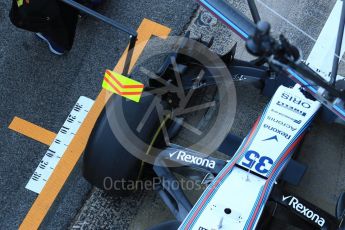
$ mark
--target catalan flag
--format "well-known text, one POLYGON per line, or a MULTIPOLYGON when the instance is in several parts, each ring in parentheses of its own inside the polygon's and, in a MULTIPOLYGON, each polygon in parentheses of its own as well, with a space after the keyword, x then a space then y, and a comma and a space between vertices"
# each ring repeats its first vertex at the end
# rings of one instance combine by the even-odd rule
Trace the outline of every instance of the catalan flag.
POLYGON ((139 102, 144 88, 143 84, 139 82, 124 76, 113 71, 107 70, 106 71, 102 85, 103 88, 114 93, 126 98, 127 98, 136 102, 139 102))

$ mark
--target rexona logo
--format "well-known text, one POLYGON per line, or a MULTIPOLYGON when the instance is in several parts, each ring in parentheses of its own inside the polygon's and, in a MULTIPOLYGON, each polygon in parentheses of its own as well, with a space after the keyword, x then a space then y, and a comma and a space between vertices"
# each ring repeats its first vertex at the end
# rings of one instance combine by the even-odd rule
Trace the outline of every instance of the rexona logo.
POLYGON ((282 196, 282 201, 286 203, 291 207, 299 213, 314 222, 321 227, 323 227, 325 223, 325 219, 321 217, 316 213, 306 207, 306 206, 299 202, 299 201, 296 197, 292 196, 282 196), (287 200, 289 199, 291 200, 287 203, 287 200))
POLYGON ((273 117, 269 116, 268 115, 267 119, 278 124, 287 128, 294 132, 296 129, 297 128, 295 128, 289 124, 273 117))
POLYGON ((189 163, 197 165, 214 169, 216 164, 217 163, 213 160, 209 160, 209 159, 196 156, 193 155, 181 150, 178 150, 174 152, 169 154, 170 158, 176 157, 175 158, 175 159, 188 163, 189 163))
POLYGON ((305 108, 308 109, 312 106, 310 104, 306 102, 301 100, 301 99, 294 96, 290 96, 288 93, 284 92, 281 97, 284 99, 285 99, 294 103, 295 104, 300 105, 305 108))
POLYGON ((291 138, 291 134, 290 136, 289 134, 278 129, 269 125, 265 124, 264 125, 263 127, 272 131, 279 134, 280 135, 284 137, 289 140, 291 138))

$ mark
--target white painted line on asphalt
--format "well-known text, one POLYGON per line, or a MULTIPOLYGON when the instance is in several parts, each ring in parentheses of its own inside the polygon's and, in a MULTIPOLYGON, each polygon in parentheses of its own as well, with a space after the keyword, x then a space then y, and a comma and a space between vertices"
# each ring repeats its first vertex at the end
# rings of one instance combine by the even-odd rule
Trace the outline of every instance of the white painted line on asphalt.
POLYGON ((62 127, 41 161, 27 184, 25 188, 39 194, 42 190, 44 186, 53 172, 56 166, 74 137, 85 118, 92 106, 94 101, 86 97, 81 96, 78 100, 73 109, 68 116, 62 127))
MULTIPOLYGON (((318 37, 318 38, 306 62, 309 66, 321 76, 328 81, 330 80, 330 74, 332 70, 333 57, 334 57, 338 29, 340 20, 343 1, 337 0, 337 1, 322 30, 318 37)), ((340 58, 342 57, 345 51, 345 47, 343 45, 340 54, 340 58)), ((344 44, 345 37, 344 35, 342 43, 344 44)))

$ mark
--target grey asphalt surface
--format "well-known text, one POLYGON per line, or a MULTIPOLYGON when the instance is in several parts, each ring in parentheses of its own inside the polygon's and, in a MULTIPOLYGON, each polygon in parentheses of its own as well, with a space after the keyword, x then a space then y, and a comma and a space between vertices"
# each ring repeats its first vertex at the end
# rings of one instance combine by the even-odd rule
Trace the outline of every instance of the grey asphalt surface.
MULTIPOLYGON (((317 120, 306 139, 301 151, 301 155, 297 159, 308 166, 308 170, 303 179, 300 186, 288 186, 287 189, 314 203, 333 215, 338 196, 345 188, 344 168, 345 162, 345 151, 344 146, 345 140, 344 127, 339 125, 329 125, 317 120)), ((81 226, 85 229, 101 228, 105 226, 109 229, 121 229, 121 219, 114 218, 120 216, 126 217, 128 201, 132 198, 117 199, 113 206, 109 208, 109 198, 102 196, 103 191, 95 190, 86 203, 73 224, 76 229, 81 226), (96 225, 100 223, 104 225, 96 225)), ((314 1, 291 1, 263 1, 270 5, 282 15, 316 39, 322 28, 335 2, 322 1, 318 2, 319 7, 310 8, 314 1)), ((237 58, 251 59, 244 49, 243 42, 226 27, 221 24, 207 12, 200 8, 188 28, 192 37, 197 38, 203 35, 203 40, 208 41, 214 36, 213 50, 221 54, 225 53, 238 41, 237 58)), ((242 138, 247 134, 255 120, 261 112, 269 98, 261 96, 259 91, 252 87, 245 84, 237 84, 237 107, 235 120, 231 131, 242 138)), ((132 230, 140 230, 174 218, 163 203, 158 195, 151 191, 145 191, 133 195, 138 211, 131 220, 128 228, 132 230)), ((307 57, 314 43, 300 34, 280 19, 275 16, 260 4, 258 4, 263 19, 272 22, 272 29, 274 34, 284 33, 294 44, 300 44, 305 57, 307 57)), ((244 1, 233 0, 232 3, 245 14, 249 15, 248 8, 244 1)))
MULTIPOLYGON (((95 98, 100 89, 100 84, 104 70, 114 66, 127 44, 126 36, 100 23, 88 18, 81 20, 78 26, 76 41, 72 52, 63 57, 56 57, 50 54, 46 46, 35 38, 33 34, 16 29, 10 23, 6 15, 10 6, 10 2, 0 2, 0 171, 0 229, 16 229, 28 211, 36 195, 24 188, 33 171, 42 157, 47 147, 11 131, 7 127, 15 115, 53 131, 58 131, 78 97, 82 95, 95 98)), ((138 192, 129 197, 111 197, 96 189, 92 189, 80 175, 80 167, 77 167, 42 226, 42 229, 136 229, 142 229, 173 218, 158 196, 152 191, 138 192)), ((300 187, 288 188, 333 214, 338 193, 345 189, 345 134, 344 127, 337 125, 328 125, 318 120, 305 140, 299 159, 310 166, 300 187)), ((197 6, 193 1, 120 1, 107 1, 100 11, 126 24, 136 28, 144 17, 156 21, 172 28, 174 34, 181 34, 187 29, 192 30, 192 36, 203 34, 204 40, 208 40, 212 35, 216 35, 213 49, 220 53, 226 52, 239 39, 216 20, 211 20, 210 25, 200 24, 199 17, 203 12, 194 13, 197 6), (189 24, 193 15, 195 19, 189 24)), ((291 0, 285 1, 266 0, 266 2, 281 14, 316 38, 336 1, 318 1, 318 7, 310 8, 316 3, 312 0, 300 1, 291 0)), ((238 135, 244 137, 268 100, 250 86, 238 85, 237 90, 238 105, 235 122, 231 130, 238 135)), ((273 23, 274 32, 284 32, 296 44, 300 45, 306 57, 313 44, 301 36, 258 4, 264 18, 273 23)), ((248 8, 240 0, 230 0, 242 11, 248 15, 248 8)), ((248 58, 240 42, 237 57, 248 58)))
MULTIPOLYGON (((48 147, 12 131, 7 128, 14 116, 17 116, 34 123, 54 132, 58 131, 78 98, 82 95, 94 99, 100 91, 103 74, 106 69, 112 69, 127 45, 127 36, 97 21, 87 18, 80 20, 73 50, 68 54, 62 57, 53 56, 47 48, 46 44, 37 39, 34 34, 26 31, 20 30, 12 26, 7 16, 11 5, 11 1, 0 1, 0 154, 0 229, 17 229, 37 195, 25 189, 26 184, 48 147)), ((125 24, 134 28, 138 27, 143 18, 147 18, 172 28, 172 34, 180 34, 184 27, 190 20, 192 14, 196 7, 196 3, 192 0, 146 1, 107 1, 100 7, 99 11, 125 24)), ((91 186, 80 176, 80 167, 77 167, 40 228, 45 229, 66 229, 70 224, 90 192, 91 186)))

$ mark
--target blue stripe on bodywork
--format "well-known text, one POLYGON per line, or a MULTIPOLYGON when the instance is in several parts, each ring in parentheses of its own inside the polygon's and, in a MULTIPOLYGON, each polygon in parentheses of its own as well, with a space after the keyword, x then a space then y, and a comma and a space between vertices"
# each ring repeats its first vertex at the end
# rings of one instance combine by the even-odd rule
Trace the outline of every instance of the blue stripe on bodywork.
POLYGON ((317 93, 317 89, 312 86, 297 73, 293 70, 289 68, 287 70, 288 74, 289 73, 300 82, 303 87, 306 87, 314 93, 317 93))
MULTIPOLYGON (((285 148, 275 162, 279 161, 278 159, 283 155, 284 155, 287 150, 296 140, 296 139, 300 137, 300 136, 306 129, 310 124, 312 121, 316 113, 306 122, 306 123, 298 132, 294 138, 294 139, 290 141, 290 142, 285 148)), ((267 174, 266 173, 266 177, 269 177, 269 175, 272 171, 274 168, 276 164, 277 163, 273 164, 271 168, 267 174)))
POLYGON ((239 33, 246 39, 250 38, 248 37, 250 36, 246 33, 233 22, 231 21, 226 17, 218 10, 214 7, 208 2, 205 0, 200 0, 200 2, 206 6, 211 11, 221 18, 223 20, 230 26, 239 33))
POLYGON ((343 109, 337 105, 335 105, 333 106, 335 110, 341 114, 341 115, 345 117, 345 113, 344 109, 343 109))

